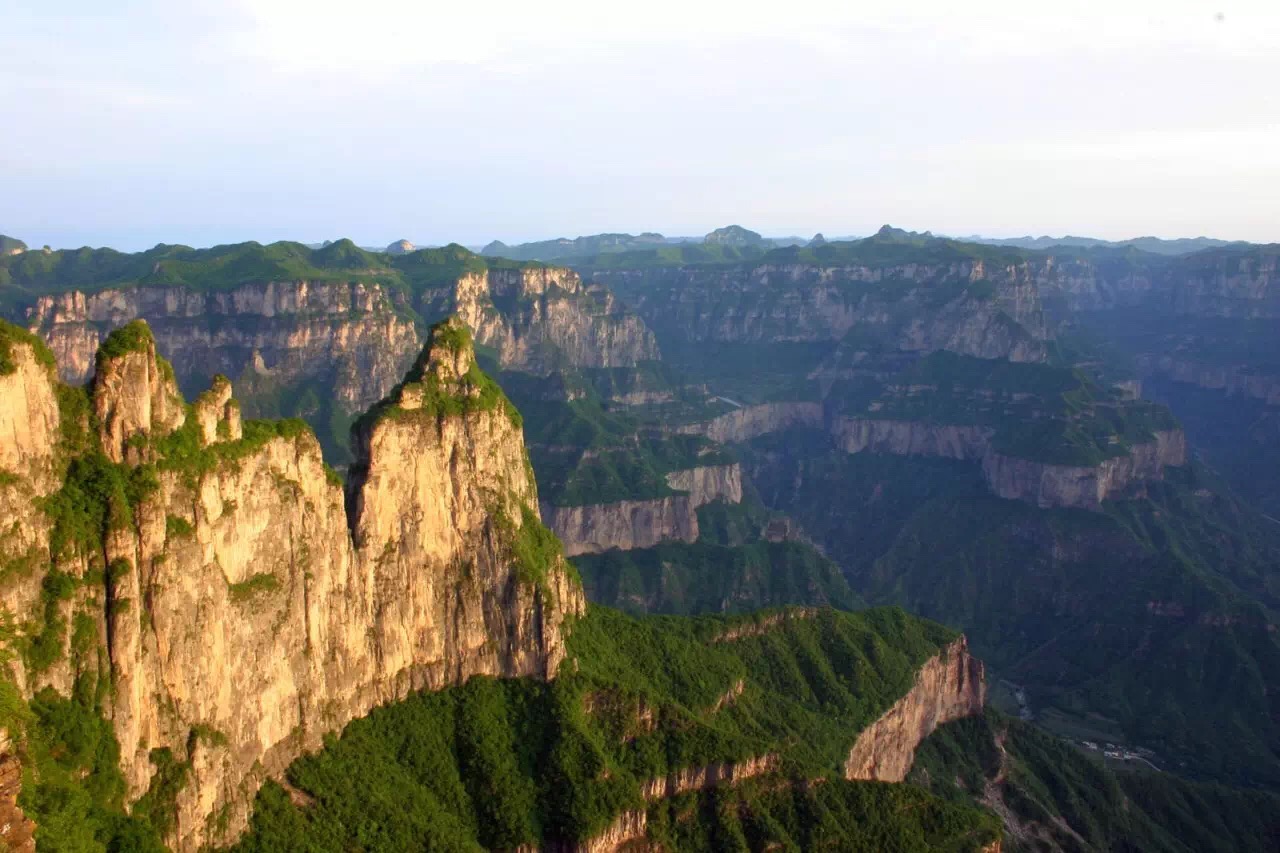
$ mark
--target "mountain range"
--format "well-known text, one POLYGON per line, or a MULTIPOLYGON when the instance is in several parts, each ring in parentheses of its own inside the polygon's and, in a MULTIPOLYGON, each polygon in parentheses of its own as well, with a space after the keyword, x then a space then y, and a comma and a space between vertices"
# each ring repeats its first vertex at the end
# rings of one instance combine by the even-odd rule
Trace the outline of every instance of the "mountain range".
POLYGON ((866 240, 773 241, 734 225, 695 243, 615 234, 513 247, 364 250, 350 242, 25 252, 0 256, 0 511, 10 535, 0 548, 0 822, 51 849, 407 849, 423 843, 450 849, 1107 849, 1268 849, 1280 836, 1280 639, 1280 472, 1274 464, 1280 396, 1280 247, 1203 241, 994 245, 885 228, 866 240))

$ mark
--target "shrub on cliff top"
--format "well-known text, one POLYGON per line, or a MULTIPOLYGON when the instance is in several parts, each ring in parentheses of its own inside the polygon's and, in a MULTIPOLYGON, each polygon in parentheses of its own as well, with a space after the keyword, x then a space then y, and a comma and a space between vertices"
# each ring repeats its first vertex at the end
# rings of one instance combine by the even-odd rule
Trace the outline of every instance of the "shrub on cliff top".
POLYGON ((96 365, 99 370, 107 362, 131 353, 147 352, 150 347, 154 347, 154 338, 148 324, 139 318, 113 331, 100 346, 96 355, 96 365))
POLYGON ((405 419, 429 418, 434 419, 502 409, 515 429, 523 428, 523 419, 497 383, 481 369, 473 356, 468 372, 452 381, 443 384, 431 367, 430 353, 438 344, 455 353, 473 347, 471 333, 464 325, 446 320, 433 326, 428 342, 402 382, 394 388, 389 396, 371 408, 354 423, 353 433, 365 432, 384 418, 405 419), (411 409, 400 406, 398 402, 407 392, 419 394, 421 398, 418 408, 411 409))
POLYGON ((10 375, 18 368, 13 351, 14 345, 25 345, 30 347, 38 363, 52 370, 57 368, 53 354, 39 337, 25 329, 0 319, 0 375, 10 375))

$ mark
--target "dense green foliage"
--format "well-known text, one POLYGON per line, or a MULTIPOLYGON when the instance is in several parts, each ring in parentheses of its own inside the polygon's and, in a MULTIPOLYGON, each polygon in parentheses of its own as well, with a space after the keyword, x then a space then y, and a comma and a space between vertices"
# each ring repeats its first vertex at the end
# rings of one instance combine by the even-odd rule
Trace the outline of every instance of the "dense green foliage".
POLYGON ((1280 779, 1280 708, 1269 685, 1280 677, 1280 649, 1267 612, 1279 599, 1274 566, 1280 563, 1280 529, 1230 497, 1200 468, 1168 469, 1165 484, 1149 484, 1146 497, 1106 502, 1102 512, 1047 510, 990 497, 975 465, 939 460, 843 453, 829 447, 820 435, 795 433, 755 441, 747 461, 759 461, 757 485, 766 504, 793 514, 849 573, 852 587, 872 604, 892 603, 965 630, 976 652, 1006 677, 1025 685, 1035 707, 1054 709, 1045 722, 1102 728, 1112 740, 1153 749, 1174 766, 1228 780, 1261 782, 1280 779))
POLYGON ((916 667, 951 636, 945 630, 889 609, 856 615, 830 611, 766 614, 752 618, 634 619, 595 607, 572 631, 569 650, 575 659, 553 683, 474 678, 461 687, 412 696, 351 724, 319 753, 301 758, 288 770, 288 782, 308 804, 299 808, 281 788, 269 784, 258 796, 251 833, 238 850, 369 850, 510 848, 553 840, 580 840, 602 831, 622 810, 648 808, 661 839, 684 839, 678 849, 721 849, 714 841, 698 841, 681 816, 685 799, 647 805, 640 783, 668 770, 780 753, 775 783, 732 793, 757 814, 742 825, 752 836, 782 832, 797 842, 816 837, 902 838, 921 851, 932 841, 968 850, 997 833, 990 818, 970 808, 944 805, 917 790, 834 782, 813 793, 799 780, 834 773, 858 730, 910 687, 916 667), (842 815, 875 820, 860 830, 835 828, 842 815), (827 816, 812 824, 805 814, 827 816))
POLYGON ((956 721, 941 727, 920 747, 910 779, 942 796, 964 803, 993 789, 1021 826, 1025 837, 1013 836, 1012 850, 1040 849, 1029 841, 1038 836, 1068 850, 1142 851, 1146 853, 1188 853, 1273 849, 1280 838, 1280 795, 1189 782, 1171 774, 1144 769, 1110 769, 1094 752, 1089 754, 1028 725, 989 711, 985 716, 956 721))
POLYGON ((793 605, 822 605, 850 611, 860 606, 862 601, 850 588, 839 567, 806 542, 792 540, 770 541, 763 536, 772 519, 750 495, 744 503, 733 504, 717 501, 698 509, 700 537, 695 543, 669 542, 649 548, 574 557, 589 600, 632 613, 687 614, 748 611, 762 607, 793 605))
POLYGON ((650 835, 667 850, 783 850, 792 852, 826 849, 863 853, 941 853, 978 850, 1001 836, 999 821, 994 816, 976 814, 972 807, 931 797, 914 786, 829 779, 821 784, 781 786, 750 782, 731 788, 682 795, 663 802, 650 811, 650 835))
POLYGON ((149 326, 144 320, 134 320, 112 331, 102 343, 96 352, 96 363, 98 371, 111 361, 131 353, 146 353, 155 347, 155 341, 149 326))
MULTIPOLYGON (((104 719, 94 696, 91 676, 79 679, 73 698, 64 698, 45 688, 20 713, 20 753, 26 766, 19 804, 36 825, 36 841, 40 850, 97 853, 112 851, 138 851, 142 853, 162 853, 159 830, 143 816, 127 814, 124 809, 125 782, 119 769, 119 748, 109 722, 104 719)), ((6 683, 0 680, 0 693, 6 683)))
POLYGON ((453 321, 442 321, 431 328, 428 343, 403 381, 383 400, 357 419, 353 427, 354 433, 368 434, 381 419, 435 420, 477 412, 502 410, 517 430, 523 426, 522 416, 497 384, 472 357, 466 374, 457 377, 440 375, 444 365, 432 365, 432 351, 439 347, 453 353, 465 348, 472 348, 471 333, 466 327, 453 321), (399 400, 411 396, 416 403, 412 408, 400 405, 399 400))
POLYGON ((51 369, 56 369, 56 363, 52 353, 41 339, 27 330, 1 319, 0 320, 0 376, 12 374, 17 368, 13 353, 13 347, 18 344, 30 347, 37 362, 51 369))
POLYGON ((828 395, 829 409, 844 416, 937 424, 983 426, 993 431, 992 446, 1003 454, 1052 464, 1094 466, 1107 458, 1128 454, 1134 445, 1152 441, 1156 431, 1176 429, 1178 424, 1166 408, 1148 401, 1125 399, 1119 390, 1103 388, 1082 370, 1049 365, 977 358, 941 351, 923 357, 886 382, 864 379, 836 382, 828 395))
POLYGON ((73 289, 92 291, 110 287, 153 286, 177 286, 199 291, 226 291, 246 284, 279 281, 354 281, 377 282, 412 295, 456 280, 462 273, 522 266, 500 258, 483 258, 456 244, 399 255, 366 251, 345 238, 316 249, 294 242, 279 242, 267 245, 251 242, 201 249, 163 244, 143 252, 131 254, 103 248, 34 252, 0 257, 0 306, 11 307, 29 302, 36 296, 73 289))

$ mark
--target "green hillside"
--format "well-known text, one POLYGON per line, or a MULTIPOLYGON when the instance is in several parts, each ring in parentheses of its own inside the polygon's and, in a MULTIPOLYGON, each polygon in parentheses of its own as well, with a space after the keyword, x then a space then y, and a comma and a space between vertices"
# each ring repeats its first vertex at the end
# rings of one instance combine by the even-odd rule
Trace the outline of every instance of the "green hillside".
POLYGON ((492 849, 587 839, 605 829, 622 811, 647 809, 654 836, 678 849, 723 849, 730 837, 756 846, 836 844, 843 849, 870 849, 887 838, 900 850, 974 850, 999 836, 998 822, 970 806, 944 803, 913 787, 841 782, 834 776, 857 732, 909 689, 917 666, 951 636, 946 630, 893 609, 855 615, 833 611, 777 611, 744 618, 632 618, 596 606, 572 630, 569 643, 573 661, 553 683, 476 678, 459 688, 411 696, 351 724, 321 752, 295 761, 286 775, 295 797, 271 783, 258 796, 251 832, 236 848, 243 851, 316 850, 492 849), (641 783, 671 770, 775 756, 760 783, 683 796, 670 801, 645 801, 641 783), (829 780, 816 791, 802 781, 820 776, 829 780))

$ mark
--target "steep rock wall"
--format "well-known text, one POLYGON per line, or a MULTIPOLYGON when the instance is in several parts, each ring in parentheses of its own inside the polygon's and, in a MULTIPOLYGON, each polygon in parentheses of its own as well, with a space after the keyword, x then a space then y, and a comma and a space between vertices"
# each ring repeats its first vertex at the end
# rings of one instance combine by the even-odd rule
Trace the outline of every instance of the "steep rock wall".
POLYGON ((12 372, 0 375, 0 470, 29 481, 31 486, 43 494, 53 487, 54 457, 59 430, 60 418, 57 396, 50 376, 51 368, 40 362, 30 346, 14 345, 11 356, 14 366, 12 372))
POLYGON ((700 434, 720 443, 745 442, 761 435, 797 427, 808 427, 821 428, 823 424, 823 408, 821 403, 811 402, 777 402, 745 406, 731 411, 705 422, 683 426, 678 431, 689 434, 700 434))
POLYGON ((961 460, 981 459, 989 446, 994 431, 988 427, 961 425, 937 425, 924 422, 835 417, 830 420, 829 431, 837 446, 849 453, 856 453, 864 451, 897 455, 919 455, 961 460))
POLYGON ((567 556, 601 552, 613 549, 626 550, 651 547, 665 541, 695 542, 699 535, 697 508, 718 499, 738 504, 742 499, 741 471, 737 464, 718 466, 707 466, 673 472, 667 475, 668 486, 689 494, 646 500, 626 500, 612 503, 575 506, 557 506, 544 503, 541 508, 543 522, 562 540, 567 556))
POLYGON ((846 779, 900 782, 904 780, 913 762, 916 748, 939 724, 982 712, 985 700, 985 675, 983 663, 969 653, 966 640, 961 636, 924 664, 918 672, 913 688, 883 715, 860 733, 844 765, 844 774, 846 779))
POLYGON ((951 263, 825 266, 814 264, 761 264, 751 268, 690 266, 656 270, 594 270, 594 275, 623 294, 654 329, 684 340, 730 342, 835 341, 859 327, 906 351, 945 349, 981 357, 1036 361, 1044 359, 1048 328, 1043 317, 1033 269, 1027 265, 996 269, 977 260, 951 263), (981 283, 987 286, 970 293, 962 285, 981 283), (939 287, 955 287, 940 303, 939 287))
POLYGON ((772 772, 778 768, 780 763, 777 755, 765 755, 740 761, 716 762, 706 765, 678 770, 646 781, 642 787, 643 796, 650 801, 675 796, 691 791, 703 790, 721 785, 733 785, 746 779, 772 772))
POLYGON ((423 345, 412 320, 404 317, 404 297, 376 283, 346 283, 287 281, 243 285, 227 291, 204 292, 181 286, 152 286, 110 289, 87 293, 75 291, 40 298, 28 313, 27 324, 45 338, 56 357, 63 380, 81 384, 92 374, 95 350, 110 331, 140 317, 152 325, 160 350, 172 361, 180 383, 187 387, 205 386, 216 373, 280 385, 322 379, 332 383, 332 392, 345 411, 359 411, 386 395, 423 345))
POLYGON ((426 294, 423 313, 454 312, 474 330, 477 342, 497 349, 499 362, 505 368, 544 373, 563 365, 597 368, 632 367, 642 360, 657 360, 660 356, 655 337, 638 316, 624 310, 608 290, 596 285, 584 285, 577 274, 565 268, 550 267, 522 269, 493 269, 461 276, 451 290, 426 294))
POLYGON ((1254 372, 1246 365, 1215 365, 1205 364, 1192 359, 1170 355, 1155 355, 1139 359, 1139 364, 1145 372, 1163 375, 1175 381, 1190 384, 1209 390, 1221 391, 1230 396, 1243 396, 1261 400, 1270 405, 1280 405, 1280 376, 1254 372))
MULTIPOLYGON (((81 578, 83 595, 65 604, 96 619, 112 675, 106 710, 121 746, 121 763, 132 799, 146 792, 153 774, 152 749, 167 748, 187 769, 187 782, 177 796, 173 845, 181 851, 233 840, 243 829, 259 783, 351 719, 417 688, 440 688, 479 674, 551 678, 564 657, 563 622, 585 608, 581 590, 561 557, 551 554, 543 567, 522 566, 512 548, 538 499, 519 431, 508 408, 472 383, 471 349, 433 345, 421 362, 435 376, 425 397, 423 376, 407 383, 363 424, 357 440, 357 461, 347 492, 325 469, 315 437, 301 429, 237 440, 219 428, 196 462, 173 467, 160 462, 156 485, 127 515, 112 521, 102 551, 58 559, 59 568, 81 578), (104 590, 89 595, 93 567, 110 566, 104 590)), ((64 635, 64 657, 48 671, 16 677, 27 696, 46 683, 66 693, 78 663, 64 635)), ((118 411, 149 392, 148 385, 95 382, 94 410, 118 411)), ((154 421, 134 434, 157 439, 172 426, 154 421)), ((102 371, 128 378, 138 372, 108 362, 102 371)), ((6 579, 0 600, 19 607, 6 579)), ((41 570, 18 582, 39 589, 41 570)), ((47 549, 47 530, 32 538, 47 549)), ((44 391, 33 388, 26 397, 43 400, 44 391)), ((53 384, 48 372, 32 381, 53 384)))
POLYGON ((1041 507, 1070 507, 1097 510, 1103 501, 1123 493, 1144 482, 1162 480, 1164 466, 1180 466, 1186 464, 1186 441, 1181 430, 1156 432, 1154 441, 1133 446, 1128 454, 1107 459, 1095 466, 1056 465, 989 452, 983 459, 983 474, 990 488, 997 496, 1026 501, 1041 507))

